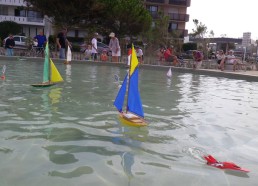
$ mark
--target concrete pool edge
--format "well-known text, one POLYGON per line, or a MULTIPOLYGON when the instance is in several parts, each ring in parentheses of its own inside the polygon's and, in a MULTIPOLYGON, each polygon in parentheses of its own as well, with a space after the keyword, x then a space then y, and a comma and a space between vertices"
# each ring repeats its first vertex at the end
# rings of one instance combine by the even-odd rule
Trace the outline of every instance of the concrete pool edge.
MULTIPOLYGON (((249 71, 235 71, 237 72, 229 71, 221 71, 214 69, 199 69, 197 70, 189 68, 181 67, 171 67, 173 72, 186 73, 190 73, 194 74, 211 76, 216 77, 221 77, 234 79, 250 81, 254 81, 258 82, 258 71, 253 70, 249 71)), ((105 62, 98 62, 77 60, 73 60, 71 64, 87 64, 115 66, 125 67, 127 66, 123 63, 105 62)), ((11 57, 7 56, 0 56, 0 60, 18 61, 21 59, 23 59, 35 62, 43 62, 44 58, 34 57, 25 57, 15 56, 11 57)), ((140 66, 140 68, 149 69, 169 70, 170 66, 152 65, 148 64, 144 64, 140 66)), ((55 58, 53 59, 55 63, 63 63, 65 60, 55 58)))

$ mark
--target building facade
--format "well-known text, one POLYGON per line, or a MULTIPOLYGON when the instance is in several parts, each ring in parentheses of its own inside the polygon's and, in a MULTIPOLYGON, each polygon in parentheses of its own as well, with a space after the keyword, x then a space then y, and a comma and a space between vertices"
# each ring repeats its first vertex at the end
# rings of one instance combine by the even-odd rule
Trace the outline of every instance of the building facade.
POLYGON ((185 29, 186 25, 186 22, 190 21, 189 20, 189 16, 187 13, 187 8, 190 7, 191 1, 192 0, 144 0, 144 5, 145 3, 146 8, 150 13, 151 14, 153 19, 159 19, 160 14, 158 13, 160 12, 169 17, 169 21, 168 30, 170 32, 175 31, 179 33, 181 38, 182 38, 188 35, 188 30, 185 29))
POLYGON ((249 47, 247 46, 251 45, 251 32, 245 32, 243 33, 242 46, 245 47, 249 47))
MULTIPOLYGON (((47 36, 54 34, 54 32, 51 23, 47 21, 41 13, 30 10, 24 9, 26 5, 23 0, 0 0, 0 22, 5 21, 13 21, 21 25, 22 27, 21 35, 24 35, 28 37, 33 37, 38 34, 41 29, 45 34, 47 36)), ((162 12, 165 16, 169 16, 168 32, 177 31, 182 38, 188 35, 188 30, 185 30, 186 24, 189 20, 189 15, 185 12, 187 12, 187 7, 190 7, 191 0, 143 0, 144 4, 146 8, 150 13, 154 19, 159 19, 159 12, 162 12)), ((86 33, 85 30, 78 29, 76 30, 72 30, 68 34, 68 36, 75 37, 85 37, 86 33)))
POLYGON ((46 35, 50 35, 52 31, 52 29, 51 24, 47 22, 42 14, 38 12, 30 10, 29 10, 22 8, 26 6, 26 5, 23 0, 0 0, 0 22, 5 21, 13 21, 21 25, 22 29, 20 34, 25 36, 28 37, 33 37, 37 34, 38 34, 40 30, 44 30, 43 31, 46 35))

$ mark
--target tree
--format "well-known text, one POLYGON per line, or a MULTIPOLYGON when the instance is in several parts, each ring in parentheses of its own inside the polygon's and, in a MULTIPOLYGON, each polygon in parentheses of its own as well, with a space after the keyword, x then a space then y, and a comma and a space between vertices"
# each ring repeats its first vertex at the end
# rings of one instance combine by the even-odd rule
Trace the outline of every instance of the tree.
POLYGON ((192 29, 193 32, 189 34, 192 37, 199 39, 200 43, 198 43, 198 45, 197 49, 202 51, 205 56, 208 57, 209 43, 210 40, 208 38, 214 37, 214 32, 211 30, 209 33, 209 37, 207 38, 205 38, 208 33, 208 29, 207 29, 206 25, 201 22, 200 23, 197 19, 193 19, 194 25, 195 25, 195 29, 192 29))
POLYGON ((21 30, 21 26, 17 23, 12 21, 2 21, 4 22, 0 22, 0 38, 4 39, 11 33, 15 35, 16 34, 20 34, 21 30))
POLYGON ((103 31, 107 33, 111 31, 117 33, 121 36, 136 36, 140 33, 142 32, 146 32, 150 28, 152 21, 152 19, 149 13, 144 6, 141 0, 129 0, 131 1, 125 0, 100 0, 100 1, 105 8, 104 11, 103 17, 100 18, 99 21, 101 23, 103 31))
POLYGON ((53 18, 52 22, 55 26, 68 28, 72 28, 77 27, 86 28, 90 33, 97 30, 101 31, 106 34, 112 31, 120 34, 121 35, 136 35, 143 31, 145 31, 149 29, 152 20, 148 12, 143 5, 141 0, 75 0, 69 1, 71 0, 26 0, 27 4, 27 7, 36 10, 49 17, 53 18))
POLYGON ((95 0, 71 0, 73 1, 67 0, 50 0, 52 1, 46 0, 25 0, 28 9, 32 9, 40 12, 44 15, 46 15, 54 19, 49 19, 55 26, 67 28, 72 28, 83 22, 86 24, 90 21, 97 17, 98 13, 102 8, 101 4, 97 3, 99 2, 95 0))

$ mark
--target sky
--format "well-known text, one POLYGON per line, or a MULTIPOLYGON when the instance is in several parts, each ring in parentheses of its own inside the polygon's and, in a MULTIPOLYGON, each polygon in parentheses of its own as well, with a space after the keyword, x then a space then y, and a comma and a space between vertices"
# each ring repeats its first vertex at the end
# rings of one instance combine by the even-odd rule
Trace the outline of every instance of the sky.
POLYGON ((187 8, 187 14, 190 14, 189 22, 186 23, 186 28, 190 34, 195 27, 193 23, 193 19, 196 19, 207 27, 208 32, 213 31, 216 37, 220 37, 222 36, 227 37, 238 38, 242 38, 244 32, 251 32, 251 39, 258 40, 258 0, 191 0, 191 6, 187 8))

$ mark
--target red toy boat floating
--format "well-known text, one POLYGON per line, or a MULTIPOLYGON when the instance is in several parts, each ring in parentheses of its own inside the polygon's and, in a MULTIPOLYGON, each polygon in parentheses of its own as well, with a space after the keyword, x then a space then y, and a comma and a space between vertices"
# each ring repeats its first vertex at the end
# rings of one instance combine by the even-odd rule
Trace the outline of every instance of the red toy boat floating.
POLYGON ((244 172, 246 173, 251 172, 247 169, 241 168, 241 167, 237 165, 232 162, 220 162, 216 160, 213 156, 209 155, 205 156, 202 157, 206 160, 207 160, 207 165, 215 167, 221 169, 225 169, 237 171, 244 172))

